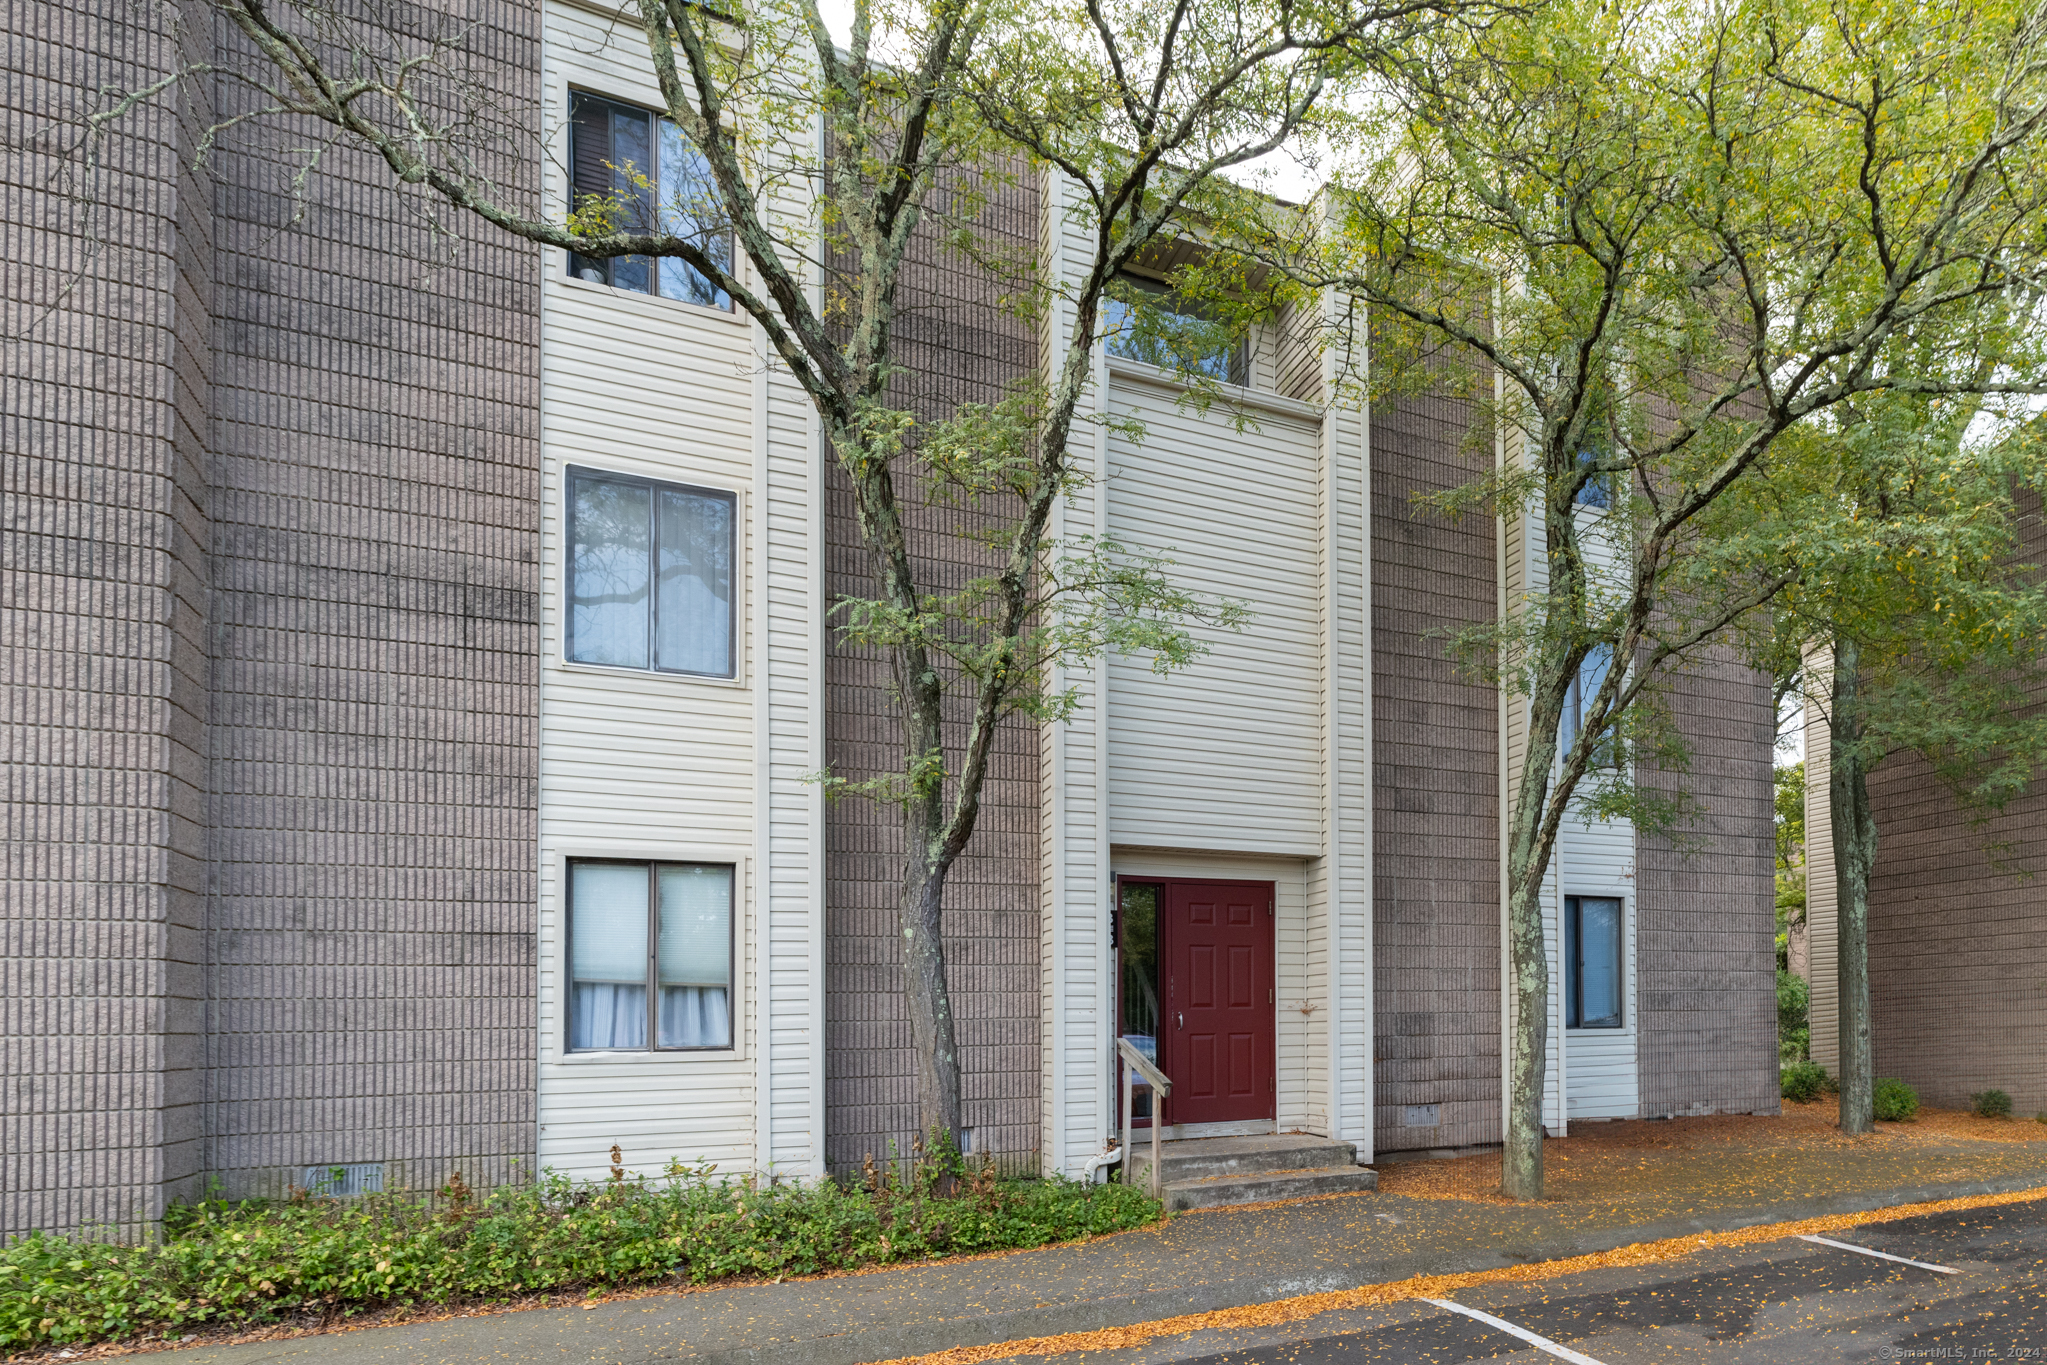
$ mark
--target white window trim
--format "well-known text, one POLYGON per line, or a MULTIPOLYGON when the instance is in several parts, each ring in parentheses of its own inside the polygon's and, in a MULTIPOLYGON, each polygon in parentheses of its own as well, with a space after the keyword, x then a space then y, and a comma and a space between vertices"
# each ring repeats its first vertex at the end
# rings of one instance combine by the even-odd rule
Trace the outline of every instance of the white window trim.
POLYGON ((544 1066, 555 1068, 585 1066, 725 1066, 748 1057, 750 951, 752 912, 751 846, 731 844, 705 845, 635 841, 625 846, 578 843, 551 848, 547 858, 555 877, 549 908, 553 932, 541 975, 551 991, 555 1017, 542 1023, 544 1066), (734 868, 733 924, 732 1047, 719 1049, 595 1049, 571 1051, 566 1047, 569 965, 568 883, 570 863, 588 859, 636 862, 727 864, 734 868))
MULTIPOLYGON (((643 47, 628 69, 627 57, 605 55, 613 68, 604 88, 574 83, 565 71, 546 85, 542 135, 549 146, 543 157, 543 198, 552 208, 566 216, 570 197, 570 100, 574 89, 659 112, 664 104, 643 47)), ((590 291, 622 306, 660 310, 684 310, 688 316, 700 319, 719 318, 724 325, 747 327, 752 321, 735 300, 727 309, 580 280, 568 271, 568 250, 549 247, 543 254, 548 279, 568 287, 590 291)), ((621 13, 592 2, 553 1, 616 21, 621 13)), ((734 273, 744 281, 750 274, 734 234, 734 273)))
POLYGON ((744 688, 749 685, 747 663, 750 642, 749 587, 752 564, 749 549, 754 534, 748 490, 725 481, 711 480, 694 481, 686 471, 655 470, 640 462, 558 458, 552 471, 556 542, 546 571, 555 613, 555 638, 548 663, 564 672, 634 679, 655 679, 688 687, 744 688), (734 498, 733 664, 732 677, 573 660, 567 655, 569 599, 567 588, 570 535, 569 475, 572 468, 727 494, 734 498))

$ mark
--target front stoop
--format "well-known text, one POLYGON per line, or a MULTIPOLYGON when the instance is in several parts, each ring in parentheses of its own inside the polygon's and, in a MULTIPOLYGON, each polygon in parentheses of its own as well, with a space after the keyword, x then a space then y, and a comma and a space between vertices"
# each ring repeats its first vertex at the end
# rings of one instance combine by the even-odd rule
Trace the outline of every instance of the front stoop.
MULTIPOLYGON (((1242 1204, 1331 1193, 1375 1190, 1377 1172, 1356 1166, 1354 1144, 1310 1135, 1266 1135, 1177 1140, 1161 1144, 1166 1209, 1180 1210, 1242 1204)), ((1129 1180, 1141 1186, 1149 1184, 1151 1171, 1149 1144, 1139 1136, 1129 1180)))

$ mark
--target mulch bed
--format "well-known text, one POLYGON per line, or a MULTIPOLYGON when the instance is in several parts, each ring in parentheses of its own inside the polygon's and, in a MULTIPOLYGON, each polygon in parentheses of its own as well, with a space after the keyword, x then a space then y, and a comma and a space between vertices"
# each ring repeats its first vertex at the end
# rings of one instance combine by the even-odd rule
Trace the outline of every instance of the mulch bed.
MULTIPOLYGON (((1875 1134, 1853 1135, 1838 1131, 1838 1102, 1831 1097, 1805 1104, 1784 1103, 1782 1115, 1714 1115, 1655 1120, 1573 1122, 1569 1136, 1544 1143, 1546 1184, 1551 1201, 1610 1200, 1617 1194, 1665 1180, 1692 1155, 1703 1161, 1736 1151, 1755 1153, 1793 1149, 1865 1148, 1882 1144, 1952 1144, 1956 1139, 2000 1143, 2047 1143, 2047 1125, 2028 1118, 1984 1119, 1962 1111, 1922 1108, 1916 1120, 1900 1123, 1878 1122, 1875 1134)), ((1413 1198, 1508 1203, 1498 1189, 1500 1158, 1497 1150, 1453 1159, 1379 1163, 1379 1191, 1413 1198)))

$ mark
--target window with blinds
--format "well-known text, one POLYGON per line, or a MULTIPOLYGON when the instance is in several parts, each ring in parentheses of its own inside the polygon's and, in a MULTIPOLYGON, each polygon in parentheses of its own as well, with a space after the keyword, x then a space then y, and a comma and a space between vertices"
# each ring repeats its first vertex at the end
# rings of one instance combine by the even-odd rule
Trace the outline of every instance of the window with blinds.
POLYGON ((565 655, 570 661, 724 678, 735 676, 734 568, 736 553, 736 494, 573 467, 568 470, 565 655))
POLYGON ((715 1050, 733 1047, 732 984, 734 973, 734 870, 731 865, 575 859, 568 864, 569 991, 567 1041, 568 1050, 715 1050))
MULTIPOLYGON (((626 231, 666 233, 692 243, 721 270, 732 269, 732 236, 706 159, 673 122, 643 108, 576 91, 571 96, 570 166, 573 193, 578 209, 606 201, 616 205, 616 225, 626 231)), ((680 258, 632 256, 596 259, 569 253, 569 273, 578 279, 727 310, 732 300, 703 273, 680 258)))
POLYGON ((1623 902, 1618 898, 1569 896, 1565 898, 1565 950, 1566 1024, 1567 1028, 1616 1029, 1623 1027, 1625 978, 1623 902))

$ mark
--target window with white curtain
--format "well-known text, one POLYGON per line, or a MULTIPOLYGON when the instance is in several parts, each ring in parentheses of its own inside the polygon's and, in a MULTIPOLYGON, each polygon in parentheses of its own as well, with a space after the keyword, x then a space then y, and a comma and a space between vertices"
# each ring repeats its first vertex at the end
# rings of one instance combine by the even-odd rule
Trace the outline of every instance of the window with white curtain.
POLYGON ((572 661, 723 678, 735 676, 734 572, 737 528, 736 494, 572 467, 568 473, 566 657, 572 661))
POLYGON ((728 864, 572 860, 568 866, 569 975, 568 1050, 695 1050, 732 1048, 734 869, 728 864))

